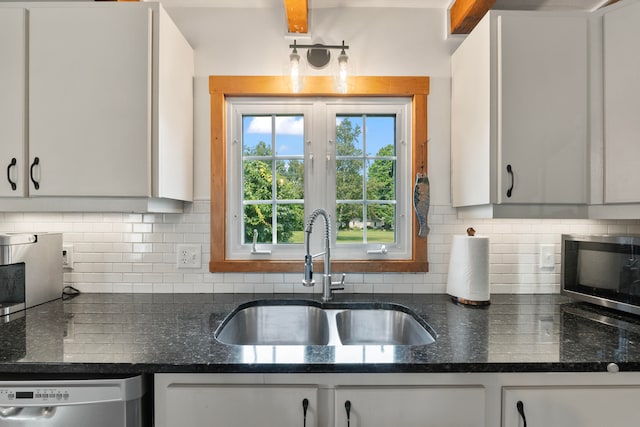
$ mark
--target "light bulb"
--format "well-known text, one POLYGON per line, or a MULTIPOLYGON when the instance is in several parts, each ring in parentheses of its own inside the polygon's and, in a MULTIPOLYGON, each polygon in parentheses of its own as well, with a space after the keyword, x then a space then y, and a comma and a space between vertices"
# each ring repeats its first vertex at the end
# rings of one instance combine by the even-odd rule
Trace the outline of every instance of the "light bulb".
POLYGON ((338 65, 337 88, 338 92, 345 93, 347 92, 348 67, 348 57, 343 50, 338 58, 338 65))
POLYGON ((295 49, 290 56, 290 76, 292 85, 292 89, 294 93, 298 93, 300 90, 300 57, 295 49))

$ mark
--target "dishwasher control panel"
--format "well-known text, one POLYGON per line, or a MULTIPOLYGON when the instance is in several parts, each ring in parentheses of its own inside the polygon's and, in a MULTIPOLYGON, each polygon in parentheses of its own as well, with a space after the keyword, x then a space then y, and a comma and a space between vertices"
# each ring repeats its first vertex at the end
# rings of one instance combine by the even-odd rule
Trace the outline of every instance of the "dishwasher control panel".
POLYGON ((21 388, 4 389, 0 389, 0 405, 4 405, 9 404, 14 405, 18 405, 22 402, 32 404, 44 404, 56 402, 68 402, 70 399, 70 394, 68 389, 40 388, 31 388, 33 389, 19 387, 21 388))
POLYGON ((0 382, 0 407, 5 406, 25 407, 30 406, 51 406, 81 404, 110 401, 120 401, 127 400, 129 396, 125 392, 126 380, 100 380, 92 382, 79 380, 81 381, 41 381, 18 383, 20 382, 0 382))

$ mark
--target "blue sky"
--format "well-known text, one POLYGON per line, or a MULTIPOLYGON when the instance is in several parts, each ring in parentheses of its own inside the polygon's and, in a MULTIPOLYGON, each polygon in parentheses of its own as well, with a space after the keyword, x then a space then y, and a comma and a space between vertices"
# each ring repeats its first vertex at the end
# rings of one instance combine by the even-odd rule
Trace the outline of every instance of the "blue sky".
MULTIPOLYGON (((304 149, 303 120, 302 116, 278 116, 276 120, 276 150, 278 155, 302 155, 304 149)), ((366 120, 367 126, 366 135, 367 151, 368 155, 376 155, 380 148, 394 142, 394 118, 386 116, 367 116, 366 120)), ((271 142, 271 116, 257 116, 253 117, 245 116, 243 122, 244 146, 254 147, 260 141, 271 142)), ((358 124, 362 129, 363 117, 349 117, 354 125, 358 124)), ((358 148, 362 148, 363 137, 361 133, 358 148)), ((337 125, 342 118, 337 117, 337 125)))

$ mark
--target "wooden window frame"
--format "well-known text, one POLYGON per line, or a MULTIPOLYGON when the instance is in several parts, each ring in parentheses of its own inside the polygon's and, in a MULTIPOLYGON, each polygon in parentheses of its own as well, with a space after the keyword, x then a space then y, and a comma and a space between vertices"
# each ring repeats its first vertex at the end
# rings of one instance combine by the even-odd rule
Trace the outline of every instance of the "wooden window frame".
MULTIPOLYGON (((306 76, 304 87, 299 93, 293 93, 287 76, 209 76, 211 119, 211 202, 210 217, 211 235, 209 272, 303 272, 303 259, 297 260, 231 260, 226 258, 226 171, 227 146, 226 111, 226 97, 412 97, 412 176, 419 172, 427 173, 427 97, 429 93, 429 77, 419 77, 355 76, 349 77, 348 94, 335 92, 332 76, 306 76)), ((418 236, 419 225, 416 217, 412 214, 412 257, 406 260, 332 260, 332 271, 349 273, 428 272, 427 238, 418 236)), ((322 271, 322 260, 313 265, 316 271, 322 271)))

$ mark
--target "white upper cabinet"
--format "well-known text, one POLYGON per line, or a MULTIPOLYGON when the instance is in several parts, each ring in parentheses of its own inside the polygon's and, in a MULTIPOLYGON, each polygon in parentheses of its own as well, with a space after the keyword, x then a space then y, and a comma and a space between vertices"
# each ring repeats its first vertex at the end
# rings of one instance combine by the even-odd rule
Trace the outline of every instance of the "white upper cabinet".
POLYGON ((0 184, 0 197, 17 195, 22 196, 26 193, 25 173, 26 139, 25 119, 26 111, 26 52, 26 10, 19 8, 0 9, 0 95, 0 149, 0 164, 3 174, 0 184))
MULTIPOLYGON (((21 158, 8 175, 21 180, 18 190, 8 192, 3 185, 0 196, 12 197, 3 202, 2 210, 101 211, 181 211, 183 201, 193 200, 193 51, 159 3, 113 4, 19 3, 24 9, 0 9, 0 20, 21 11, 23 20, 11 19, 27 25, 28 35, 23 29, 3 26, 0 32, 15 32, 0 40, 0 49, 18 57, 17 64, 29 64, 19 72, 4 64, 0 64, 0 75, 7 73, 20 74, 12 79, 29 88, 26 102, 23 93, 11 93, 14 98, 22 98, 22 106, 27 102, 26 117, 10 119, 28 130, 27 137, 22 136, 21 158), (20 45, 20 35, 29 41, 20 45), (26 51, 27 60, 19 60, 26 51)), ((0 141, 3 153, 6 143, 3 137, 0 141)), ((5 167, 12 160, 1 159, 5 167)), ((2 109, 1 122, 7 116, 2 109)))
POLYGON ((587 118, 588 62, 587 15, 532 12, 498 12, 490 11, 452 56, 452 106, 451 121, 452 203, 461 216, 494 217, 585 217, 588 195, 587 118))
POLYGON ((30 196, 151 196, 151 62, 152 58, 151 35, 151 10, 140 8, 35 8, 29 12, 29 160, 32 165, 37 157, 40 161, 33 169, 33 181, 38 183, 38 189, 31 183, 30 196))
POLYGON ((640 203, 640 138, 640 56, 638 49, 640 38, 640 2, 627 2, 624 6, 605 13, 603 17, 604 45, 603 55, 604 67, 604 203, 640 203))

